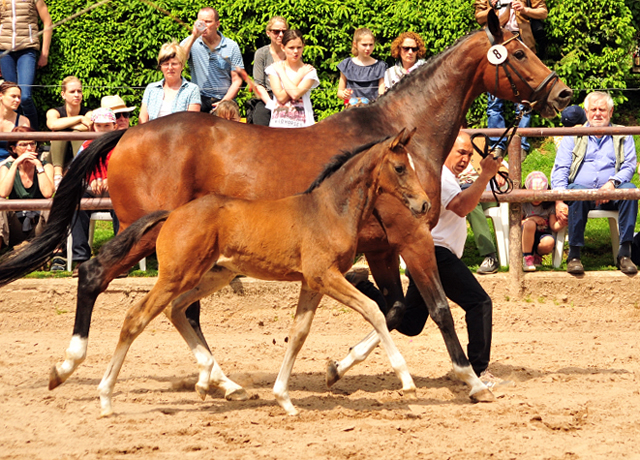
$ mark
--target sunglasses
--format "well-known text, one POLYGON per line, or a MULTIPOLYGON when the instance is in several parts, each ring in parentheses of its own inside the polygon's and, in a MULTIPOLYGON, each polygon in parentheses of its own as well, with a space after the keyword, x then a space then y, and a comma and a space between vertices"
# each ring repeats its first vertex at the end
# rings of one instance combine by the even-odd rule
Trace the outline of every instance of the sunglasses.
POLYGON ((131 115, 129 112, 121 112, 119 113, 115 113, 115 117, 116 119, 120 119, 122 117, 129 119, 131 115))
POLYGON ((417 47, 408 47, 402 46, 402 50, 404 50, 406 52, 411 51, 416 52, 420 49, 417 47))
POLYGON ((286 30, 278 29, 271 29, 270 31, 275 35, 277 35, 284 34, 286 30))

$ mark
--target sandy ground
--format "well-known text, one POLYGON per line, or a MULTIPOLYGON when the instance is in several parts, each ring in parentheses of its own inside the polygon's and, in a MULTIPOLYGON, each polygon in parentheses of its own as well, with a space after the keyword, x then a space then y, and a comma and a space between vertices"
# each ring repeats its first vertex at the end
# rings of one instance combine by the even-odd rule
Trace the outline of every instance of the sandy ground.
MULTIPOLYGON (((563 273, 527 274, 524 299, 517 301, 507 292, 508 273, 481 278, 494 300, 494 341, 491 372, 514 383, 496 389, 496 403, 471 404, 466 387, 452 377, 450 363, 438 330, 431 321, 419 337, 392 336, 407 361, 418 388, 418 400, 406 400, 399 392, 400 384, 380 349, 328 391, 325 384, 326 358, 342 358, 350 347, 371 329, 357 314, 332 301, 323 301, 310 336, 298 357, 290 387, 293 402, 301 411, 300 416, 286 416, 270 392, 283 357, 298 286, 245 279, 236 293, 230 288, 204 301, 203 323, 206 334, 224 371, 253 395, 248 402, 229 402, 215 389, 204 402, 193 392, 197 369, 189 349, 164 317, 157 318, 133 345, 114 391, 114 416, 100 419, 97 387, 114 348, 126 307, 142 297, 155 279, 116 279, 95 307, 87 360, 66 383, 53 391, 47 390, 49 368, 64 355, 73 326, 75 280, 22 280, 0 290, 0 459, 94 459, 115 458, 274 459, 297 458, 355 459, 390 458, 417 459, 597 459, 640 458, 640 310, 637 298, 637 280, 617 273, 598 272, 576 280, 563 273)), ((467 344, 461 309, 452 308, 462 343, 467 344)))

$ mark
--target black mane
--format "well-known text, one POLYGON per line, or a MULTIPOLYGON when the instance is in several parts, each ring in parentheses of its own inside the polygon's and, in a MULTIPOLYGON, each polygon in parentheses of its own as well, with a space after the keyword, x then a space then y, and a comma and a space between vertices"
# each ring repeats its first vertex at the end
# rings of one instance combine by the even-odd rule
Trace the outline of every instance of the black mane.
POLYGON ((323 171, 319 174, 315 180, 303 194, 308 194, 318 187, 325 180, 332 176, 337 171, 350 159, 358 154, 371 148, 375 145, 388 139, 390 136, 361 145, 350 151, 344 151, 334 156, 325 167, 323 171))

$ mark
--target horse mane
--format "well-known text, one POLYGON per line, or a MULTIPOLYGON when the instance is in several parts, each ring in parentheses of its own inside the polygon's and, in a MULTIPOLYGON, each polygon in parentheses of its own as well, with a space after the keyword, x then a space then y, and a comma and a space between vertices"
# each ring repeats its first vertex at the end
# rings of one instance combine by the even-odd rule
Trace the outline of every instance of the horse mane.
POLYGON ((360 153, 370 149, 375 145, 388 139, 390 136, 387 137, 376 140, 359 146, 350 151, 343 151, 333 157, 309 187, 309 188, 301 194, 306 194, 310 193, 315 189, 319 187, 321 183, 330 177, 344 165, 349 160, 360 153))
POLYGON ((386 93, 376 99, 375 103, 384 99, 389 95, 399 91, 406 86, 412 85, 414 80, 428 78, 439 66, 441 62, 447 59, 449 54, 462 42, 470 38, 474 35, 482 31, 482 30, 473 31, 459 38, 452 44, 440 53, 431 56, 424 64, 413 71, 400 80, 397 84, 388 89, 386 93))

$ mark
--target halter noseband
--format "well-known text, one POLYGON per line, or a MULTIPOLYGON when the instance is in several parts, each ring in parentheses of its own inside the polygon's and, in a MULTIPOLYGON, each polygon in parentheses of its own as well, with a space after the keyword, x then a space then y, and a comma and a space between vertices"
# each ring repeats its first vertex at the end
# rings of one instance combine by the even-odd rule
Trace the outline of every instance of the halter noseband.
MULTIPOLYGON (((514 66, 509 61, 508 53, 503 62, 495 65, 496 69, 495 88, 496 93, 498 89, 499 77, 499 68, 502 67, 510 83, 513 94, 516 99, 520 99, 520 94, 509 71, 509 67, 531 91, 530 98, 531 101, 521 100, 522 105, 528 106, 528 112, 539 102, 538 99, 543 89, 551 82, 550 87, 543 98, 539 99, 544 100, 548 97, 559 78, 555 71, 551 71, 549 75, 534 89, 522 76, 514 66)), ((497 45, 496 39, 490 31, 488 27, 484 27, 491 46, 497 45)), ((502 47, 511 41, 519 38, 519 33, 514 33, 514 36, 501 43, 502 47)))

